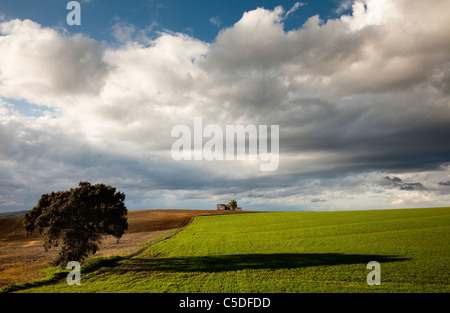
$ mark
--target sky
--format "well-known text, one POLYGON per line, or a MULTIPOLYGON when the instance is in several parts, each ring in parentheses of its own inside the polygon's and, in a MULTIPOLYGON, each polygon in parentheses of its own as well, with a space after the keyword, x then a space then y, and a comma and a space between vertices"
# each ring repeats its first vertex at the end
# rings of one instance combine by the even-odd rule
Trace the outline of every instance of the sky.
MULTIPOLYGON (((69 1, 45 0, 0 0, 0 212, 32 209, 42 194, 76 187, 81 180, 110 185, 125 193, 127 209, 215 209, 217 204, 235 199, 244 210, 307 210, 315 211, 404 208, 449 206, 450 198, 450 2, 446 0, 425 1, 415 0, 244 1, 164 0, 132 1, 80 0, 80 25, 68 25, 66 17, 73 11, 65 7, 69 1), (227 125, 279 126, 278 166, 272 171, 261 171, 262 158, 252 159, 249 151, 244 160, 173 159, 174 130, 182 124, 189 129, 194 143, 198 119, 203 132, 210 125, 225 132, 227 125)), ((200 133, 203 152, 210 137, 200 133)), ((266 142, 275 142, 275 132, 270 132, 266 142)))

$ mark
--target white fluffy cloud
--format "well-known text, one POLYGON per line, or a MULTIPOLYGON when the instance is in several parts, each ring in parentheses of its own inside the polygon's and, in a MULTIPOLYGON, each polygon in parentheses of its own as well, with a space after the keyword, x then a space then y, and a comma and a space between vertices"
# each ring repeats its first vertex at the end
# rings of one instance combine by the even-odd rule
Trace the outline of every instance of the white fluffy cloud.
POLYGON ((33 103, 60 106, 64 106, 64 103, 60 103, 54 98, 82 94, 96 95, 101 90, 108 72, 108 66, 103 60, 103 49, 100 43, 81 34, 70 37, 50 28, 45 28, 30 20, 17 20, 17 19, 0 23, 0 81, 0 93, 3 97, 24 98, 33 103))
POLYGON ((363 195, 358 201, 369 203, 370 197, 378 197, 387 205, 426 203, 443 199, 447 189, 430 180, 434 173, 448 173, 440 165, 449 161, 450 151, 445 144, 449 135, 450 111, 450 39, 449 1, 437 0, 431 4, 420 1, 366 1, 353 2, 351 14, 327 21, 313 15, 302 27, 286 32, 282 21, 294 11, 277 7, 272 10, 260 8, 247 12, 231 27, 221 30, 214 42, 206 43, 184 34, 165 32, 153 38, 129 24, 118 24, 112 30, 118 42, 114 46, 102 43, 80 34, 71 36, 60 29, 47 28, 28 20, 0 21, 0 140, 2 144, 0 163, 5 178, 1 182, 8 194, 0 194, 2 203, 13 203, 16 189, 31 188, 36 195, 48 191, 44 186, 51 180, 65 186, 83 179, 100 180, 109 179, 130 190, 136 203, 145 203, 142 188, 153 188, 162 192, 160 203, 175 196, 184 200, 195 190, 204 190, 205 197, 214 201, 221 195, 239 194, 250 203, 258 204, 263 195, 289 206, 296 203, 331 208, 348 200, 354 194, 363 195), (193 116, 202 116, 205 124, 280 124, 280 168, 266 180, 256 164, 241 162, 193 162, 177 163, 170 158, 171 139, 170 130, 176 124, 192 124, 193 116), (437 191, 414 191, 417 195, 405 191, 395 199, 379 192, 381 185, 372 190, 368 185, 350 183, 354 172, 372 183, 372 175, 383 178, 386 173, 419 173, 425 170, 429 173, 420 182, 426 181, 437 191), (41 116, 28 116, 17 108, 17 101, 50 108, 41 116), (346 193, 342 201, 337 200, 340 187, 346 193), (344 185, 330 183, 341 178, 344 185), (369 196, 356 187, 363 185, 369 196))

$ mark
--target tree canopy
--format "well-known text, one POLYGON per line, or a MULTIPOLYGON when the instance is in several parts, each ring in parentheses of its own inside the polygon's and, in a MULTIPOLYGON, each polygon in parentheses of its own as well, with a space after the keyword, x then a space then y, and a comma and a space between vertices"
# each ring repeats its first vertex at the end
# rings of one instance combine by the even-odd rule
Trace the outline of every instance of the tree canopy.
POLYGON ((73 188, 68 191, 51 192, 50 194, 43 194, 38 203, 33 209, 26 213, 23 224, 28 235, 36 231, 43 237, 45 250, 62 245, 57 258, 52 262, 56 265, 64 265, 71 261, 80 261, 86 258, 91 254, 95 254, 103 236, 111 235, 119 239, 128 228, 127 215, 127 209, 124 202, 125 194, 120 192, 116 192, 116 188, 102 184, 92 185, 88 182, 80 182, 78 188, 73 188))
POLYGON ((237 208, 237 201, 235 201, 234 199, 230 201, 228 205, 229 205, 230 208, 235 209, 237 208))

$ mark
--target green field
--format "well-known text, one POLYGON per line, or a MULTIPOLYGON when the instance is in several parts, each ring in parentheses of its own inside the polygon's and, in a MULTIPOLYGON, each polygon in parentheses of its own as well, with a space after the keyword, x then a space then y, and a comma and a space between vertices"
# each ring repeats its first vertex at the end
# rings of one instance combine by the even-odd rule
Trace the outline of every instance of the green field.
POLYGON ((68 286, 63 278, 60 282, 22 290, 24 292, 229 292, 267 292, 271 293, 328 292, 449 292, 450 242, 450 208, 323 212, 276 212, 207 216, 196 217, 186 228, 169 239, 158 242, 134 257, 114 257, 107 259, 93 259, 83 264, 81 275, 81 285, 68 286), (369 286, 365 280, 370 271, 366 267, 369 261, 378 261, 381 266, 381 285, 369 286))

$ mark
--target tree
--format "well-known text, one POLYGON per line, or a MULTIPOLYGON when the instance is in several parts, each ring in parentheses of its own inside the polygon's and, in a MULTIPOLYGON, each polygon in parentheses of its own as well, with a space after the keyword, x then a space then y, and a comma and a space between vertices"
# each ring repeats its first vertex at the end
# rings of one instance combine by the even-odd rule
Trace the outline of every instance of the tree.
POLYGON ((234 199, 230 201, 229 204, 228 204, 231 209, 235 210, 237 207, 237 203, 234 199))
POLYGON ((88 182, 80 182, 78 187, 65 191, 54 192, 42 195, 37 205, 33 209, 26 213, 23 223, 27 234, 31 234, 36 231, 43 237, 45 250, 61 245, 60 251, 53 264, 63 266, 71 261, 81 261, 98 250, 98 245, 101 241, 102 236, 111 235, 119 239, 128 228, 127 215, 127 209, 124 203, 125 193, 116 192, 116 188, 102 184, 92 185, 88 182))

